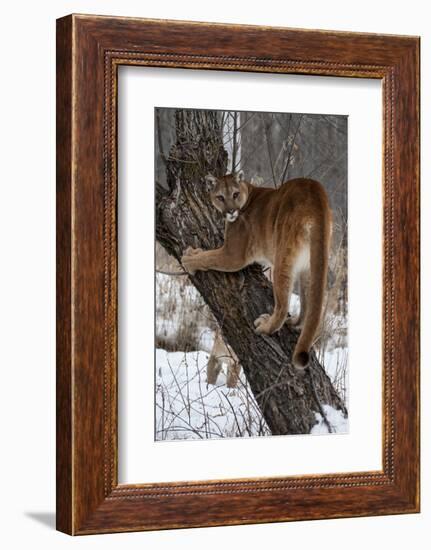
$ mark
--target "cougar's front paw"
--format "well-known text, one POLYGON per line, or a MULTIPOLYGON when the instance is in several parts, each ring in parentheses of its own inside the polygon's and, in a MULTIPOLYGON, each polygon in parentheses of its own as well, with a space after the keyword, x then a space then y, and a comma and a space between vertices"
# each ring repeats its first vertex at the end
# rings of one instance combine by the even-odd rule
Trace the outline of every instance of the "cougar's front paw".
POLYGON ((203 249, 199 248, 188 247, 184 252, 183 258, 185 256, 192 256, 198 254, 202 252, 202 250, 203 249))
POLYGON ((200 248, 189 247, 185 250, 181 259, 181 263, 183 267, 188 273, 192 275, 201 268, 198 259, 198 255, 204 251, 200 248))
POLYGON ((181 259, 181 263, 183 267, 189 274, 194 275, 197 270, 196 264, 193 255, 183 255, 181 259))

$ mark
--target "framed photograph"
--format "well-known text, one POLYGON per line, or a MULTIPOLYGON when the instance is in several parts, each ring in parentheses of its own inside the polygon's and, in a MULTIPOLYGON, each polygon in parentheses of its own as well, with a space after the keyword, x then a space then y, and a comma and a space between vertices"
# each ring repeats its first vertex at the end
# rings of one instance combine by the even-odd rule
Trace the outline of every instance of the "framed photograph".
POLYGON ((57 528, 68 535, 419 512, 419 37, 76 15, 57 20, 57 528))

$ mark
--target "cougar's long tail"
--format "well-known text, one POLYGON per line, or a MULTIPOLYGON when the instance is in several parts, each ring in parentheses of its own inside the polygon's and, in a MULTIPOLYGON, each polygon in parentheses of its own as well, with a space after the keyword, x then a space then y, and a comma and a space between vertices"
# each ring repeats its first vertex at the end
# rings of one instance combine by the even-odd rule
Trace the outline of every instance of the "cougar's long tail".
POLYGON ((331 231, 331 214, 329 209, 326 209, 321 212, 320 219, 315 220, 310 230, 310 273, 308 293, 304 323, 301 333, 296 345, 293 356, 293 362, 294 366, 300 369, 304 369, 308 365, 309 359, 309 353, 321 320, 325 292, 327 281, 328 262, 331 231))

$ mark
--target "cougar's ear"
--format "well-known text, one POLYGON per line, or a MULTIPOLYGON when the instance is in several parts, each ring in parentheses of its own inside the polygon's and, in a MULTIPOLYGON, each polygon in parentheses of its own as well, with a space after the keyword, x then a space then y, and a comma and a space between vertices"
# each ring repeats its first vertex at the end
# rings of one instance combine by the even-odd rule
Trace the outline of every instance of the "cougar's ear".
POLYGON ((208 189, 212 189, 215 185, 217 181, 217 178, 211 174, 207 174, 205 177, 205 181, 207 185, 208 189))
POLYGON ((242 182, 244 179, 244 174, 243 170, 241 170, 236 173, 235 174, 235 179, 238 184, 242 182))

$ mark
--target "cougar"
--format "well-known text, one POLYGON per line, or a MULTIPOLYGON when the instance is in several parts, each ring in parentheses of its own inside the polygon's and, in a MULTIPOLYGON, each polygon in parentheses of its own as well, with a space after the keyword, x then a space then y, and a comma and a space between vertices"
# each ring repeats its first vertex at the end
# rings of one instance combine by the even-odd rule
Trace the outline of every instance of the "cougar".
POLYGON ((320 183, 311 179, 299 178, 288 181, 278 188, 257 187, 244 180, 243 171, 218 178, 210 174, 206 176, 212 204, 225 218, 224 244, 219 248, 205 251, 189 247, 185 251, 180 262, 188 273, 193 274, 197 271, 215 270, 227 272, 236 272, 253 263, 259 263, 272 268, 274 307, 271 314, 263 313, 254 322, 256 333, 269 335, 279 330, 286 321, 301 330, 292 358, 293 365, 299 369, 307 368, 310 351, 321 320, 327 276, 329 250, 332 228, 332 217, 326 192, 320 183), (300 282, 300 313, 295 318, 288 315, 291 294, 296 280, 300 282))

